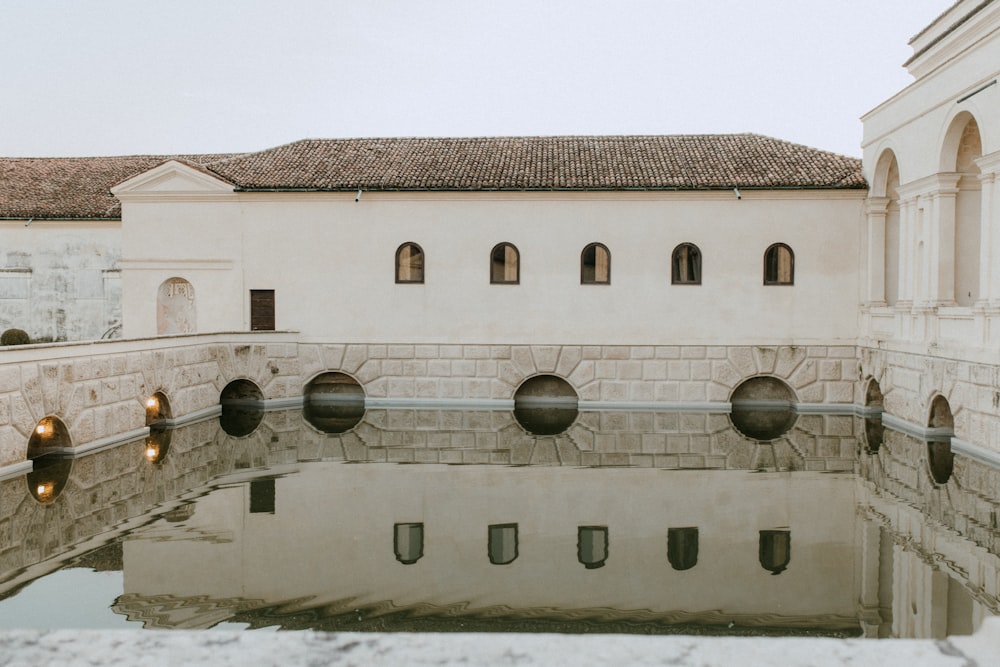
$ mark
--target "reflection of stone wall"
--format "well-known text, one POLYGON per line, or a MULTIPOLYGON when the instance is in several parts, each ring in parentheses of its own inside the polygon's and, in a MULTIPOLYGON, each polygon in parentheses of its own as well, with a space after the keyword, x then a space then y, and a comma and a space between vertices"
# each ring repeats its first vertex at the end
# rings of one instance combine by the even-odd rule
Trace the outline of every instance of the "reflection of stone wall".
POLYGON ((1000 367, 995 363, 979 363, 861 347, 861 372, 864 377, 872 376, 878 381, 884 397, 884 408, 887 413, 920 426, 927 426, 931 401, 934 395, 940 393, 948 400, 954 417, 955 437, 995 452, 1000 452, 1000 367))
POLYGON ((869 522, 886 530, 892 542, 889 549, 872 547, 863 551, 868 562, 863 568, 892 572, 892 585, 889 593, 868 592, 869 601, 890 596, 890 612, 881 612, 891 624, 893 636, 942 638, 949 634, 967 634, 980 625, 984 617, 1000 612, 1000 471, 956 454, 952 476, 946 485, 934 485, 928 469, 927 442, 887 429, 882 446, 874 454, 861 453, 858 467, 863 480, 860 486, 860 510, 869 522), (892 562, 879 563, 880 554, 892 562))
MULTIPOLYGON (((236 379, 248 379, 260 386, 266 399, 299 398, 306 383, 323 371, 343 371, 360 381, 368 397, 400 399, 512 399, 515 389, 525 379, 543 372, 565 376, 583 400, 660 403, 726 401, 735 385, 750 376, 770 373, 789 382, 802 402, 850 403, 854 400, 855 356, 854 347, 534 346, 394 345, 326 345, 297 343, 293 334, 223 334, 6 351, 7 363, 0 365, 0 466, 23 462, 30 431, 43 416, 56 415, 68 426, 74 446, 119 436, 144 427, 144 399, 157 390, 167 395, 175 419, 214 407, 225 384, 236 379)), ((622 448, 601 455, 704 456, 712 454, 697 442, 654 446, 651 442, 640 446, 622 443, 622 448)), ((694 465, 714 465, 709 457, 694 465)), ((593 458, 580 461, 585 466, 595 462, 593 458)))

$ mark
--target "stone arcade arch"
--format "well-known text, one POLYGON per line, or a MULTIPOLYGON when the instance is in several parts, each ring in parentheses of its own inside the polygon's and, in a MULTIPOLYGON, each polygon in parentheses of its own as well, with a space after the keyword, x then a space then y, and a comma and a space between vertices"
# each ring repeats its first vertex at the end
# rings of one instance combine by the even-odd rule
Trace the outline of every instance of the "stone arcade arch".
POLYGON ((953 286, 955 302, 961 306, 972 306, 980 298, 980 252, 982 205, 980 170, 975 161, 982 156, 982 142, 978 123, 971 113, 963 111, 952 120, 946 133, 942 148, 941 168, 944 173, 952 172, 957 176, 955 196, 953 202, 953 211, 943 211, 942 225, 948 225, 947 216, 954 216, 954 245, 951 258, 947 257, 947 248, 942 248, 942 261, 952 260, 954 268, 953 286))
POLYGON ((901 237, 899 196, 900 174, 896 155, 890 148, 882 152, 876 166, 871 192, 868 202, 868 302, 874 305, 895 305, 900 297, 900 259, 901 237))
POLYGON ((951 448, 951 435, 953 434, 954 420, 950 405, 945 397, 939 394, 932 399, 930 405, 927 426, 935 431, 927 440, 927 459, 928 473, 935 484, 940 485, 946 484, 950 479, 953 469, 954 458, 951 448))

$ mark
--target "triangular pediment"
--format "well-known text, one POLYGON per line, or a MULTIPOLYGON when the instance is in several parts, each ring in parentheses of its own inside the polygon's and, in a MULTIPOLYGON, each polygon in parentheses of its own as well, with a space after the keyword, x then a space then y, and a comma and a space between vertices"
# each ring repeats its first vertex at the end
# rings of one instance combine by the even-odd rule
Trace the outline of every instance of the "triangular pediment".
POLYGON ((232 184, 199 167, 176 160, 170 160, 135 176, 111 188, 112 193, 119 197, 134 195, 164 195, 168 194, 193 195, 231 194, 234 188, 232 184))

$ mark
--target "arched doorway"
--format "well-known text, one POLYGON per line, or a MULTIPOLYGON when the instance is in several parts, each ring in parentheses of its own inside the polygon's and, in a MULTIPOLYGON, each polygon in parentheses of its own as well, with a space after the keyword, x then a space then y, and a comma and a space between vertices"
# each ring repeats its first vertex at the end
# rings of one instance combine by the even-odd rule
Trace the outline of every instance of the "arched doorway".
POLYGON ((778 378, 767 376, 759 376, 747 379, 735 388, 730 399, 731 405, 730 420, 734 428, 745 437, 758 441, 772 441, 782 436, 792 428, 797 420, 797 415, 793 409, 796 399, 794 392, 787 384, 778 378))
POLYGON ((220 425, 226 434, 235 437, 244 437, 253 433, 262 421, 263 417, 263 394, 260 388, 252 381, 245 379, 238 379, 227 384, 220 395, 221 408, 220 425))
POLYGON ((354 378, 339 372, 327 372, 318 376, 308 383, 304 391, 303 415, 305 420, 319 431, 330 434, 344 433, 355 427, 365 415, 365 391, 354 378))
POLYGON ((899 166, 893 150, 885 150, 877 162, 871 196, 875 198, 885 198, 884 227, 880 236, 877 229, 870 230, 870 241, 873 246, 870 250, 874 255, 869 264, 871 274, 868 278, 871 282, 870 295, 875 302, 883 300, 889 306, 895 305, 899 298, 900 242, 900 210, 898 189, 900 184, 899 166), (877 247, 878 240, 881 235, 882 247, 877 247), (881 268, 876 264, 881 261, 881 268))

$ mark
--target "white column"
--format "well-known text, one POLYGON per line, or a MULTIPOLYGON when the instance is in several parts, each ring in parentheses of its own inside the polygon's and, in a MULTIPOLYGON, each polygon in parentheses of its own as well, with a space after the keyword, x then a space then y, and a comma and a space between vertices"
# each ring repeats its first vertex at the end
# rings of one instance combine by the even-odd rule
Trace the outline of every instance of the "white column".
POLYGON ((1000 262, 1000 232, 997 228, 1000 223, 1000 162, 1000 150, 975 160, 981 171, 980 180, 982 185, 981 192, 980 268, 980 305, 988 305, 994 308, 1000 307, 1000 269, 993 266, 995 262, 1000 262))
POLYGON ((885 264, 886 224, 887 210, 890 200, 884 197, 870 197, 866 203, 867 225, 867 287, 866 300, 869 306, 886 306, 885 291, 885 264))

